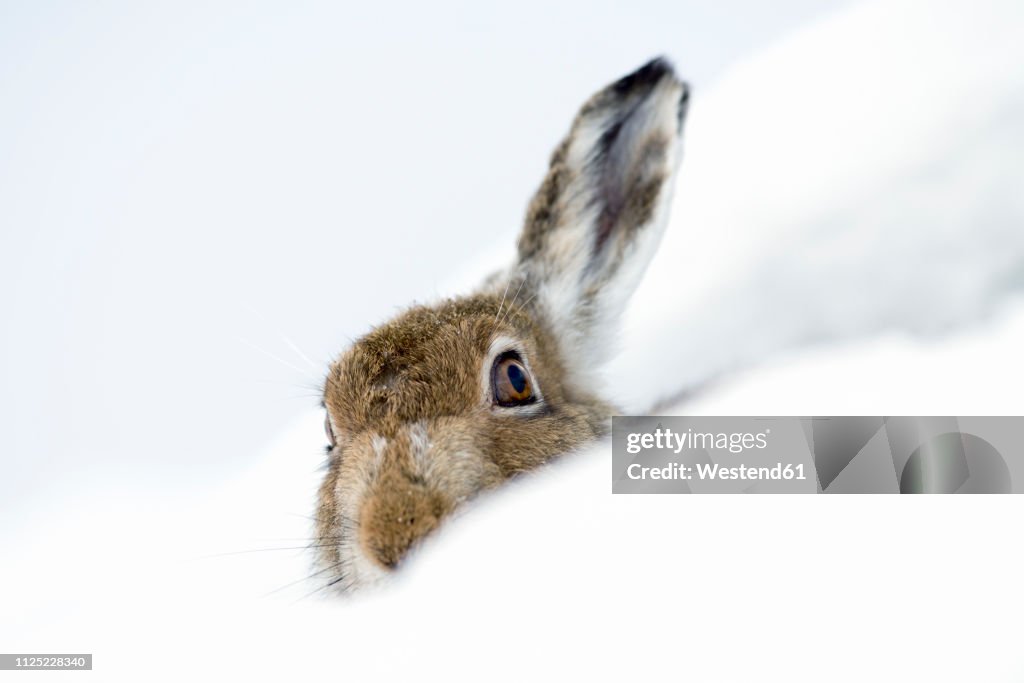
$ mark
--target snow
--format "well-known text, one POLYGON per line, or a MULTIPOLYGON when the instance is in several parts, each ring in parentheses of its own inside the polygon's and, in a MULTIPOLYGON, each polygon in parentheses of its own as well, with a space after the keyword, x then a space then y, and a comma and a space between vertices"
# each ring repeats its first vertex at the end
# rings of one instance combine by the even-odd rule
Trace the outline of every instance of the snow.
POLYGON ((794 349, 897 331, 933 336, 982 320, 1024 284, 1024 195, 1019 190, 1019 157, 1024 139, 1024 47, 1012 35, 1021 24, 1021 9, 1007 4, 930 5, 925 13, 914 3, 865 3, 803 31, 735 69, 726 80, 694 106, 687 124, 687 147, 671 226, 628 315, 622 355, 610 374, 628 412, 642 411, 653 396, 665 396, 794 349), (673 373, 650 357, 674 361, 673 373))

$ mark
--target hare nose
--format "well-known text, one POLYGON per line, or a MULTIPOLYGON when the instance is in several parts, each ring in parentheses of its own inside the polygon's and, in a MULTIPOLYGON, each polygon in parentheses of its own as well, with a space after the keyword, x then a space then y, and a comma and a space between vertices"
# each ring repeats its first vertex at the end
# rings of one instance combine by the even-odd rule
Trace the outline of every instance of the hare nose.
POLYGON ((445 508, 442 498, 422 485, 399 474, 394 473, 382 478, 368 496, 361 509, 360 540, 364 552, 375 561, 389 569, 395 568, 412 546, 436 528, 439 524, 445 508))

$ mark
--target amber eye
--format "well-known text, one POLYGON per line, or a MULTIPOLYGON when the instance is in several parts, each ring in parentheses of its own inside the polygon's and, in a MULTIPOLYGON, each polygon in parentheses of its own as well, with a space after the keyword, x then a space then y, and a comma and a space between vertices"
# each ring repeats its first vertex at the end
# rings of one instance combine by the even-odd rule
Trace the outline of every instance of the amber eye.
POLYGON ((497 358, 492 371, 492 383, 495 402, 502 406, 515 406, 533 402, 536 398, 534 392, 530 376, 525 366, 517 355, 513 353, 507 353, 497 358))
POLYGON ((329 443, 328 450, 333 449, 336 445, 336 441, 329 415, 325 415, 325 419, 324 424, 325 432, 329 443))

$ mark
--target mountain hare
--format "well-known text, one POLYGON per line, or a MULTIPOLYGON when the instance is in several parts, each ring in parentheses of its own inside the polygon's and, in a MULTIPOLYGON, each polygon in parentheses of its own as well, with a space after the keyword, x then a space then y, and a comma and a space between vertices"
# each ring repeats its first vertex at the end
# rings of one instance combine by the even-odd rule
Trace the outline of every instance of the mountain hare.
POLYGON ((608 433, 612 404, 598 393, 598 369, 607 359, 615 324, 660 241, 669 210, 674 176, 681 154, 681 133, 689 92, 665 60, 656 59, 593 95, 581 108, 566 138, 554 150, 546 176, 529 206, 515 262, 471 294, 429 306, 415 306, 361 338, 331 366, 323 388, 329 461, 320 489, 316 522, 319 571, 326 583, 344 591, 376 582, 396 567, 411 548, 465 500, 608 433))

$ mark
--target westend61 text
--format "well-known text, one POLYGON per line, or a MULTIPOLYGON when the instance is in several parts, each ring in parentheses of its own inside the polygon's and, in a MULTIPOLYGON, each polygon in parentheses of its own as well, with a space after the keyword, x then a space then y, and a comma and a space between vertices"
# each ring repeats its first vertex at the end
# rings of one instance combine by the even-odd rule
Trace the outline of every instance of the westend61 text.
POLYGON ((753 480, 805 480, 804 464, 795 465, 778 463, 773 466, 752 467, 744 465, 726 467, 710 463, 699 463, 693 466, 673 463, 660 467, 646 467, 634 462, 627 469, 627 478, 635 480, 753 480))

